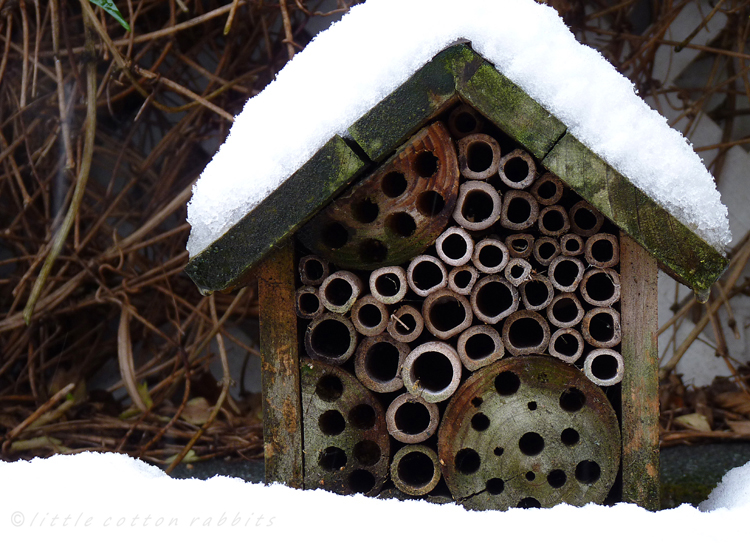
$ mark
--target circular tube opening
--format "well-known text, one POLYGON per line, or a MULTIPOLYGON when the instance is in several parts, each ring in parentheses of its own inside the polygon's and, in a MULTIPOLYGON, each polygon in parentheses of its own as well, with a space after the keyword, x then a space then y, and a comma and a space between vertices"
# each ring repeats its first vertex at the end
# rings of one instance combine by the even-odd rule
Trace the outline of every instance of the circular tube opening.
POLYGON ((401 172, 393 171, 384 176, 381 182, 381 188, 383 192, 387 197, 392 198, 398 197, 406 191, 408 184, 406 178, 401 172))
POLYGON ((445 389, 452 384, 454 373, 454 369, 448 357, 441 353, 436 351, 425 351, 416 358, 411 369, 412 382, 419 382, 421 387, 428 392, 433 393, 437 393, 445 389))
POLYGON ((374 380, 382 383, 386 383, 394 379, 398 375, 400 354, 398 348, 389 342, 384 341, 373 344, 368 350, 365 356, 365 372, 374 380))
POLYGON ((424 404, 417 402, 412 402, 406 401, 396 411, 394 417, 395 424, 397 429, 407 435, 417 435, 427 430, 430 424, 431 418, 428 408, 424 404))
POLYGON ((421 178, 428 178, 433 176, 439 169, 439 160, 431 151, 422 151, 416 155, 413 165, 415 171, 421 178))

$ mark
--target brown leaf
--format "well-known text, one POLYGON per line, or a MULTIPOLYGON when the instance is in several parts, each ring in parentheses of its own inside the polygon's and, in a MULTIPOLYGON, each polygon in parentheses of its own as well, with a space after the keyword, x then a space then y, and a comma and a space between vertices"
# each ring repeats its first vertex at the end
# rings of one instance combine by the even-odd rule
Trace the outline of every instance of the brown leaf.
POLYGON ((727 421, 727 424, 733 432, 738 433, 736 434, 750 435, 750 421, 727 421))
POLYGON ((201 426, 207 422, 213 408, 205 398, 201 397, 190 399, 187 403, 181 414, 180 418, 194 425, 201 426))
POLYGON ((743 392, 727 392, 715 395, 715 403, 724 409, 746 416, 750 416, 750 395, 743 392))

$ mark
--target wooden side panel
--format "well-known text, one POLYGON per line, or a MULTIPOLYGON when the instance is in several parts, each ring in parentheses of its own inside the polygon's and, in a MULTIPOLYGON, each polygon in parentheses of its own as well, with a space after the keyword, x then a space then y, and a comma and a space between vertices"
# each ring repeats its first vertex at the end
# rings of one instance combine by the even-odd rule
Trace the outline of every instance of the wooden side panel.
POLYGON ((673 217, 657 203, 571 135, 566 133, 543 160, 543 165, 558 176, 583 198, 593 205, 653 255, 668 270, 700 295, 705 294, 728 266, 728 260, 712 247, 673 217))
POLYGON ((657 261, 627 235, 621 232, 620 241, 621 310, 622 342, 621 347, 626 371, 622 383, 622 431, 623 501, 632 502, 651 510, 659 509, 659 444, 658 357, 656 332, 658 327, 657 261))
POLYGON ((297 338, 297 320, 294 307, 295 301, 294 277, 295 273, 293 244, 291 239, 275 250, 264 259, 258 271, 259 302, 260 308, 260 329, 264 431, 265 479, 267 483, 280 482, 295 488, 302 488, 303 480, 302 439, 299 358, 297 338))

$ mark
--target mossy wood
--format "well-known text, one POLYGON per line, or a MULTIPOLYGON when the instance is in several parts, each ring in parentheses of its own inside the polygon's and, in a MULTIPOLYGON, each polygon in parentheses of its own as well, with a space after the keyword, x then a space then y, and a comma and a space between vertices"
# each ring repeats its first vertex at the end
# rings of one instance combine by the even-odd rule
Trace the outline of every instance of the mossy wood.
POLYGON ((729 263, 724 257, 567 132, 563 124, 465 44, 448 47, 348 129, 357 153, 338 137, 333 138, 311 159, 228 232, 189 262, 186 271, 204 293, 239 287, 248 280, 250 270, 275 246, 289 236, 333 199, 336 194, 355 180, 365 164, 356 154, 364 151, 373 162, 380 162, 449 105, 459 100, 469 103, 532 153, 546 166, 654 256, 665 270, 703 296, 729 263))
POLYGON ((289 241, 283 244, 265 258, 258 273, 260 334, 262 373, 265 473, 267 483, 280 482, 296 488, 303 488, 302 430, 301 423, 299 357, 297 338, 297 320, 295 310, 295 273, 293 244, 289 241))
POLYGON ((633 502, 651 510, 659 509, 659 446, 658 357, 656 332, 658 324, 657 261, 627 235, 621 232, 620 241, 621 315, 622 337, 621 350, 626 370, 622 382, 622 431, 623 501, 633 502))
POLYGON ((336 136, 327 142, 314 156, 226 233, 188 263, 185 271, 205 294, 215 291, 223 291, 239 287, 248 280, 250 269, 272 249, 290 236, 357 176, 365 164, 340 137, 336 136))

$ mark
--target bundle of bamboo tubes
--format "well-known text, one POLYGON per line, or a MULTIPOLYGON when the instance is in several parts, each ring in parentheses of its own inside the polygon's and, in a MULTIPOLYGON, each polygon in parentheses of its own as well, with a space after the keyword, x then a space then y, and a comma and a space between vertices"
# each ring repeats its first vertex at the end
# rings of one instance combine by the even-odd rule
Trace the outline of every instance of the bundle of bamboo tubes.
POLYGON ((578 368, 597 386, 614 386, 623 378, 623 360, 618 348, 621 337, 619 311, 619 246, 616 231, 597 210, 568 190, 556 176, 543 170, 529 153, 520 148, 503 149, 510 140, 463 104, 452 111, 446 122, 456 145, 460 175, 458 194, 449 224, 426 251, 407 262, 362 272, 340 269, 320 256, 309 254, 299 260, 298 316, 307 321, 303 347, 310 358, 351 370, 363 386, 363 393, 375 395, 385 408, 387 431, 402 447, 392 456, 391 481, 404 493, 421 496, 433 490, 441 477, 434 436, 440 424, 440 404, 451 398, 468 375, 507 356, 547 354, 578 368))

